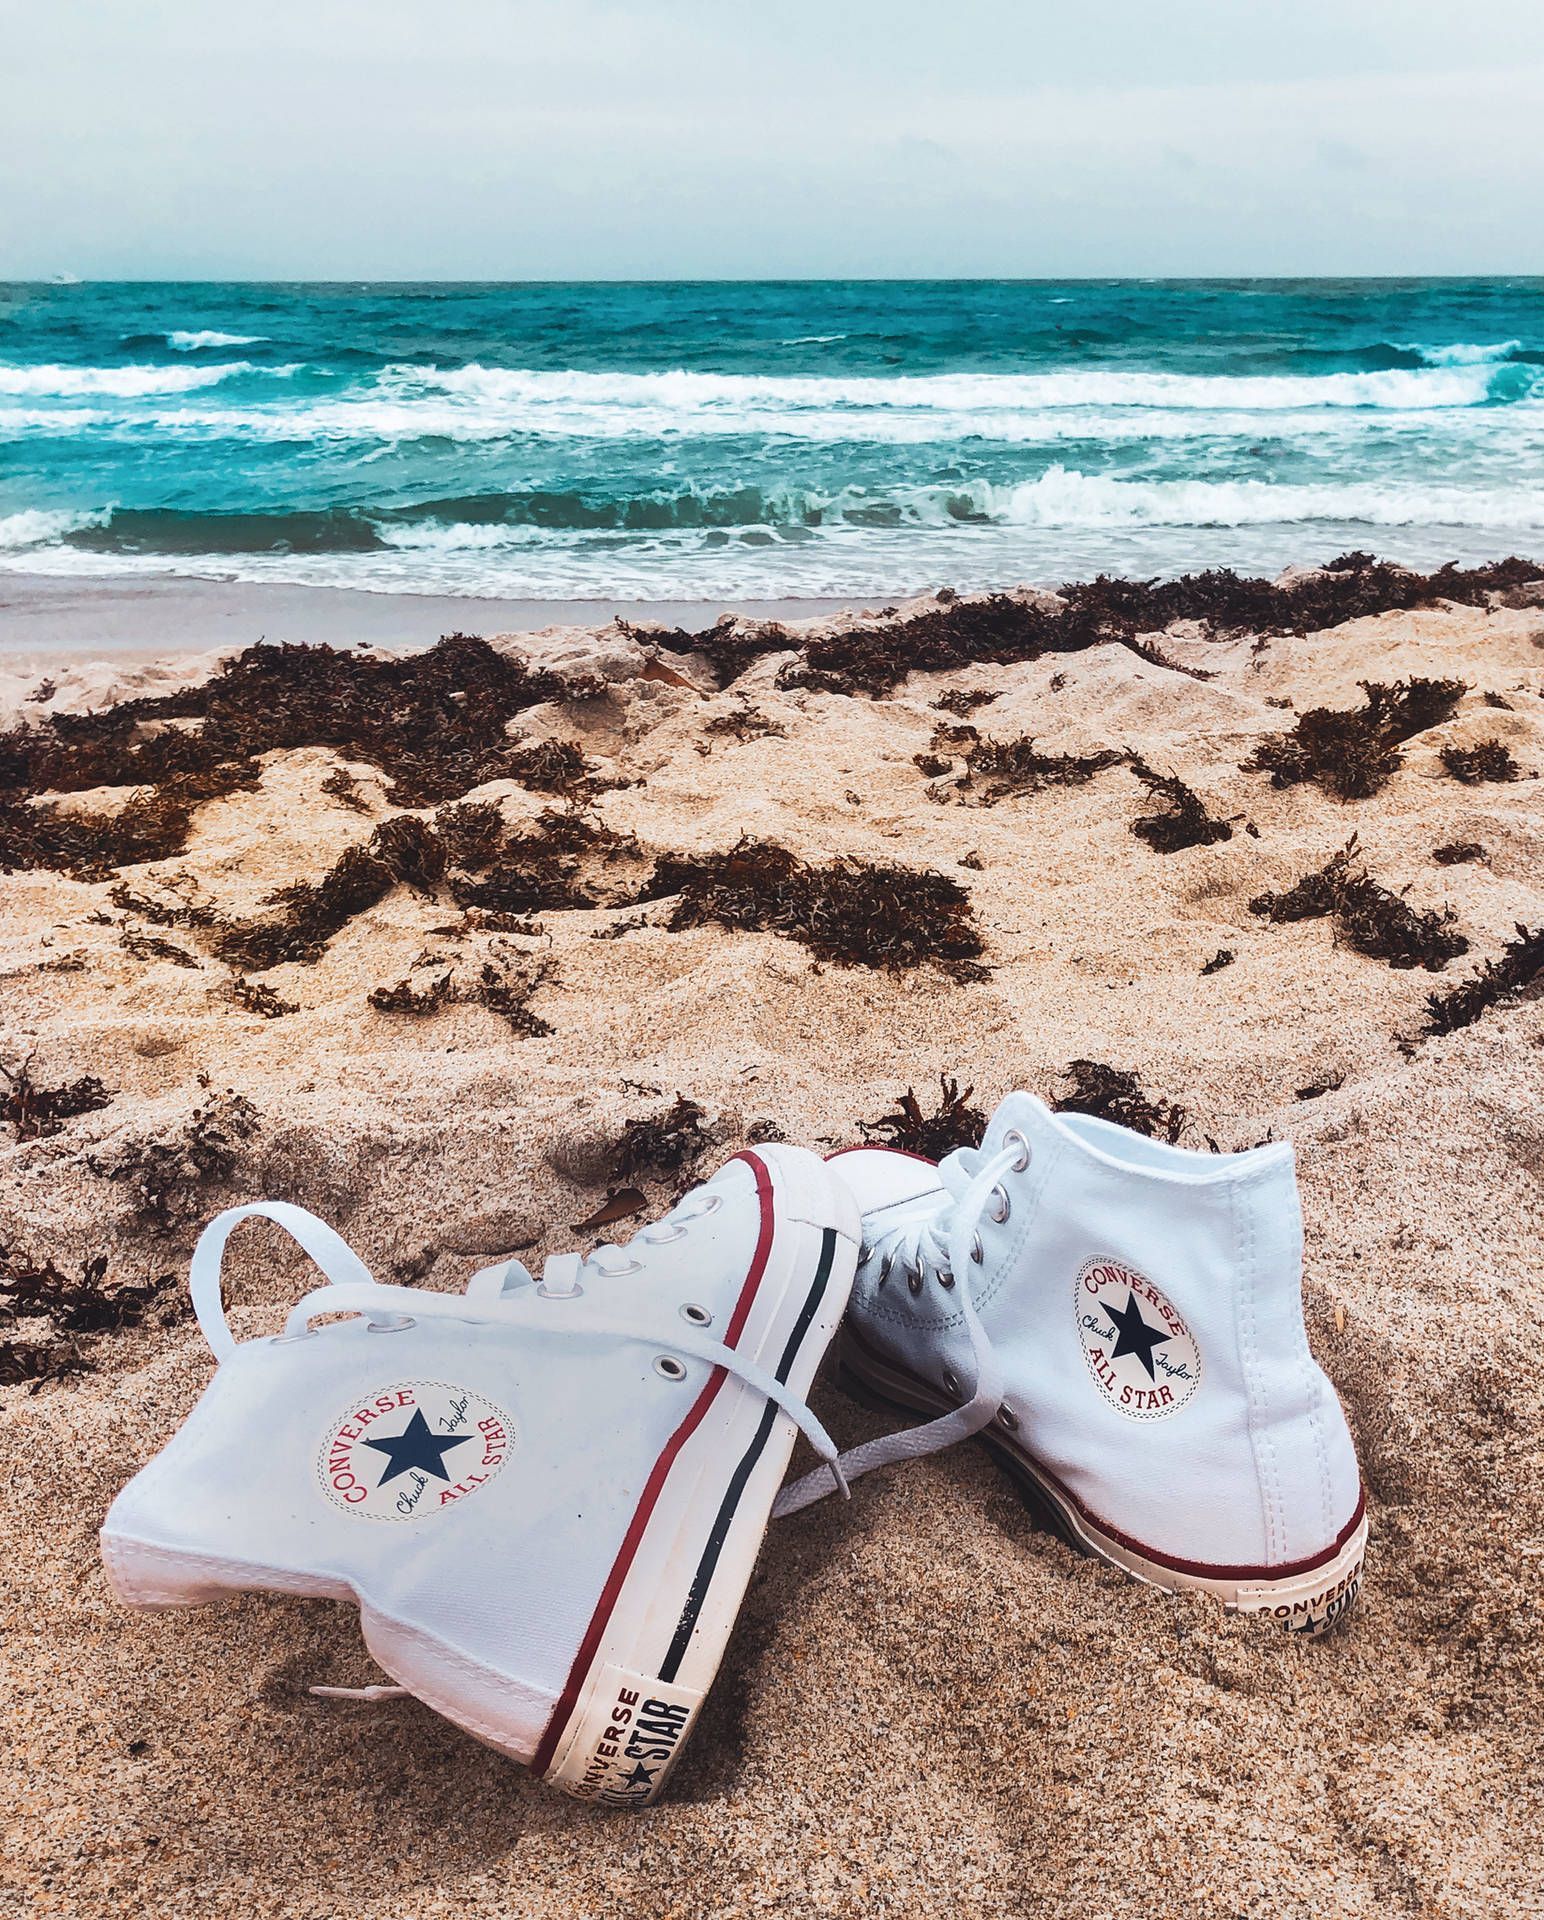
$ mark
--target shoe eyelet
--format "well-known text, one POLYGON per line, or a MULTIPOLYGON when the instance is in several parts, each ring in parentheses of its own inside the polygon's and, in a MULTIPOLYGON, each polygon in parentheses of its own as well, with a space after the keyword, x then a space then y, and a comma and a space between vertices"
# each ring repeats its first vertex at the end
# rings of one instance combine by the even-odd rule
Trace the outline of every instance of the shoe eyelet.
POLYGON ((663 1354, 655 1357, 653 1364, 654 1371, 662 1378, 673 1383, 679 1383, 687 1378, 687 1370, 684 1364, 673 1355, 663 1354))
POLYGON ((886 1255, 881 1260, 876 1280, 876 1288, 883 1288, 890 1277, 894 1262, 893 1255, 886 1255))
POLYGON ((952 1369, 948 1367, 943 1367, 941 1376, 943 1384, 947 1392, 958 1399, 961 1390, 959 1379, 952 1369))
POLYGON ((668 1244, 685 1237, 687 1230, 684 1226, 672 1223, 664 1226, 662 1231, 646 1227, 641 1236, 648 1244, 657 1245, 668 1244))
POLYGON ((680 1316, 690 1324, 699 1327, 707 1327, 712 1325, 712 1315, 703 1307, 696 1303, 683 1303, 679 1309, 680 1316))
POLYGON ((940 1285, 944 1290, 952 1290, 956 1283, 954 1273, 948 1268, 938 1269, 937 1277, 940 1285))
POLYGON ((718 1210, 724 1205, 724 1196, 720 1193, 704 1191, 699 1197, 702 1204, 700 1213, 694 1217, 705 1218, 718 1210))
POLYGON ((1013 1432, 1018 1431, 1020 1424, 1018 1417, 1005 1402, 999 1407, 996 1417, 998 1423, 1007 1430, 1013 1432))
POLYGON ((372 1333, 391 1333, 409 1329, 416 1325, 416 1321, 411 1315, 392 1315, 366 1321, 366 1331, 372 1333))
POLYGON ((581 1297, 584 1292, 583 1285, 576 1280, 571 1287, 560 1289, 549 1289, 544 1280, 537 1283, 535 1290, 541 1297, 549 1299, 571 1299, 581 1297))
POLYGON ((320 1329, 309 1327, 299 1334, 281 1334, 270 1337, 269 1344, 274 1345, 296 1344, 318 1336, 320 1329))
POLYGON ((603 1278, 619 1278, 643 1271, 642 1263, 629 1259, 622 1264, 612 1267, 596 1265, 594 1270, 603 1278))
POLYGON ((970 1258, 974 1264, 981 1265, 984 1260, 984 1245, 979 1232, 973 1234, 970 1252, 970 1258))
POLYGON ((920 1269, 908 1269, 907 1276, 908 1287, 913 1296, 921 1294, 923 1286, 923 1279, 920 1269))
POLYGON ((993 1188, 990 1198, 989 1216, 996 1225, 1006 1223, 1011 1211, 1011 1202, 1005 1188, 999 1185, 993 1188))
POLYGON ((1032 1159, 1032 1148, 1025 1136, 1018 1129, 1010 1129, 1004 1135, 1004 1145, 1017 1145, 1018 1156, 1012 1164, 1012 1171, 1021 1173, 1027 1169, 1032 1159))

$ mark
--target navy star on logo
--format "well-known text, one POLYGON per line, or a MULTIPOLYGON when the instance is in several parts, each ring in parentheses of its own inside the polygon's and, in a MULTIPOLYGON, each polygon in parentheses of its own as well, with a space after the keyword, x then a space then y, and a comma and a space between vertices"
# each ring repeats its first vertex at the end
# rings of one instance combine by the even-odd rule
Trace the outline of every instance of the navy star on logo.
POLYGON ((1118 1311, 1107 1302, 1102 1303, 1117 1332, 1117 1339, 1111 1355, 1113 1361, 1125 1355, 1136 1355, 1151 1379, 1157 1379, 1151 1353, 1157 1345, 1170 1341, 1174 1336, 1161 1332, 1145 1321, 1135 1300, 1134 1292, 1128 1289, 1128 1306, 1118 1311))
POLYGON ((631 1787, 641 1785, 652 1785, 656 1769, 652 1771, 637 1763, 631 1773, 623 1778, 623 1784, 631 1787))
POLYGON ((448 1483, 451 1479, 443 1464, 443 1456, 448 1450, 469 1440, 472 1436, 467 1434, 439 1437, 432 1433, 421 1410, 415 1408, 407 1428, 395 1438, 367 1438, 363 1443, 387 1455, 389 1463, 377 1484, 383 1486, 402 1473, 417 1470, 435 1476, 448 1483))

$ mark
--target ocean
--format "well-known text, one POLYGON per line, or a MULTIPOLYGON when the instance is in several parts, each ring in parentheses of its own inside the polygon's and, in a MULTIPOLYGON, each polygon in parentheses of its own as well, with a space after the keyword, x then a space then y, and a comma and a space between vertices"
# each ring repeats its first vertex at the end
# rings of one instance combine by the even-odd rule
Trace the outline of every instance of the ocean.
POLYGON ((71 576, 158 574, 555 600, 891 599, 923 587, 976 588, 1119 573, 1171 574, 1213 564, 1268 571, 1358 548, 1419 565, 1544 552, 1544 279, 1356 281, 493 284, 93 284, 0 286, 0 569, 71 576))

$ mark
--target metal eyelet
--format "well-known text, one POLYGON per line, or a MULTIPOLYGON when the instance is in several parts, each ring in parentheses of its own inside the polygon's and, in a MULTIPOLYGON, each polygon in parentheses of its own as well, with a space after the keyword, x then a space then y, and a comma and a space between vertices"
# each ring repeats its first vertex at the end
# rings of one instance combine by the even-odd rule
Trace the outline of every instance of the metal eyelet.
POLYGON ((703 1307, 695 1303, 683 1303, 679 1309, 680 1316, 693 1326, 706 1327, 712 1325, 712 1315, 703 1307))
POLYGON ((1005 1188, 999 1185, 993 1188, 990 1197, 991 1204, 988 1209, 989 1216, 996 1225, 1006 1223, 1011 1211, 1011 1202, 1005 1188))
POLYGON ((664 1354, 656 1356, 653 1363, 654 1371, 662 1378, 673 1383, 679 1383, 686 1378, 687 1370, 684 1364, 675 1356, 664 1354))
POLYGON ((999 1407, 996 1417, 998 1423, 1007 1430, 1015 1432, 1019 1429, 1020 1422, 1016 1415, 1005 1402, 999 1407))
POLYGON ((271 1336, 269 1343, 273 1345, 294 1344, 316 1337, 320 1330, 313 1327, 309 1327, 298 1334, 283 1334, 271 1336))
POLYGON ((700 1213, 694 1217, 704 1218, 713 1213, 723 1206, 724 1198, 723 1194, 712 1192, 703 1192, 699 1197, 703 1204, 700 1213))
POLYGON ((907 1274, 908 1288, 913 1295, 921 1295, 923 1284, 923 1279, 920 1269, 908 1269, 907 1274))
POLYGON ((390 1315, 377 1319, 366 1320, 366 1331, 373 1333, 389 1333, 409 1329, 416 1325, 416 1321, 411 1315, 390 1315))
POLYGON ((958 1398, 961 1390, 958 1378, 951 1368, 946 1366, 942 1370, 942 1382, 947 1392, 958 1398))
POLYGON ((974 1264, 981 1265, 984 1259, 984 1245, 979 1232, 973 1234, 970 1252, 970 1258, 974 1264))
POLYGON ((645 1229, 641 1237, 649 1244, 654 1245, 668 1244, 685 1237, 687 1229, 681 1225, 656 1223, 663 1226, 663 1231, 657 1231, 652 1228, 645 1229))
POLYGON ((942 1268, 937 1271, 937 1278, 941 1287, 945 1290, 952 1290, 956 1283, 952 1269, 942 1268))
POLYGON ((890 1277, 894 1262, 894 1256, 887 1254, 881 1260, 876 1280, 876 1288, 883 1288, 890 1277))
POLYGON ((620 1266, 608 1267, 596 1264, 595 1271, 603 1278, 617 1278, 643 1271, 642 1263, 629 1259, 620 1266))
POLYGON ((576 1280, 571 1287, 562 1289, 548 1289, 544 1280, 537 1283, 535 1290, 539 1296, 549 1299, 571 1299, 581 1297, 584 1292, 583 1285, 576 1280))
POLYGON ((1004 1136, 1004 1145, 1015 1144, 1018 1149, 1018 1156, 1012 1164, 1012 1170, 1016 1172, 1024 1172, 1032 1160, 1032 1148, 1025 1136, 1018 1129, 1009 1129, 1004 1136))

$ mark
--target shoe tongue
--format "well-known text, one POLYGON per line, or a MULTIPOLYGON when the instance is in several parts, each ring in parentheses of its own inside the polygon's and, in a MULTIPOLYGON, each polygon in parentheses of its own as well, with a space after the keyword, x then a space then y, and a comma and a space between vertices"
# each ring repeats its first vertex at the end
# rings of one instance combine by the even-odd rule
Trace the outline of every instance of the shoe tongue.
POLYGON ((989 1154, 1000 1150, 1009 1131, 1019 1132, 1032 1142, 1042 1136, 1050 1122, 1049 1111, 1042 1101, 1027 1092, 1015 1091, 1005 1097, 991 1117, 983 1141, 982 1152, 989 1154))

